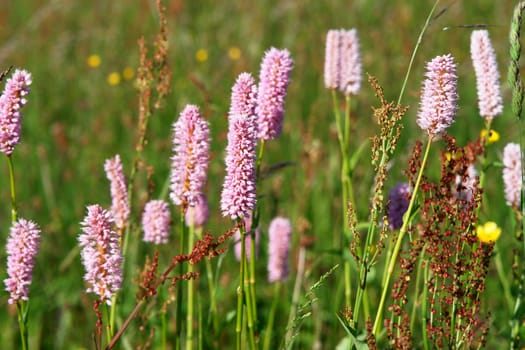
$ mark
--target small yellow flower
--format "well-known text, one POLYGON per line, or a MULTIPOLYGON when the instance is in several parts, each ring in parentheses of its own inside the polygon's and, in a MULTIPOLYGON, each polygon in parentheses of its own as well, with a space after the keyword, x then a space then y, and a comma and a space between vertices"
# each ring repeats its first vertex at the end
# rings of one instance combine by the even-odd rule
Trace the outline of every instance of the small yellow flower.
POLYGON ((445 155, 445 157, 447 161, 451 161, 452 157, 452 154, 450 152, 446 152, 445 155))
POLYGON ((129 80, 133 79, 135 73, 134 72, 133 68, 129 67, 125 67, 122 73, 122 75, 125 80, 129 80))
POLYGON ((238 60, 241 56, 241 50, 237 47, 230 47, 228 50, 228 57, 232 60, 238 60))
POLYGON ((107 83, 110 85, 114 86, 119 84, 121 80, 121 77, 119 73, 117 72, 111 72, 107 77, 107 83))
POLYGON ((498 141, 500 137, 499 133, 494 130, 490 130, 490 131, 487 138, 487 130, 486 129, 482 129, 480 133, 480 137, 483 139, 484 138, 486 138, 487 144, 489 144, 494 143, 498 141))
POLYGON ((480 241, 484 243, 494 242, 500 237, 501 233, 501 228, 499 228, 495 222, 488 221, 484 225, 478 226, 476 230, 477 236, 480 241))
POLYGON ((91 54, 87 59, 86 61, 87 65, 91 68, 96 68, 100 66, 101 62, 101 58, 99 55, 95 54, 91 54))
POLYGON ((208 60, 208 51, 205 49, 198 49, 195 56, 197 61, 200 62, 204 62, 208 60))

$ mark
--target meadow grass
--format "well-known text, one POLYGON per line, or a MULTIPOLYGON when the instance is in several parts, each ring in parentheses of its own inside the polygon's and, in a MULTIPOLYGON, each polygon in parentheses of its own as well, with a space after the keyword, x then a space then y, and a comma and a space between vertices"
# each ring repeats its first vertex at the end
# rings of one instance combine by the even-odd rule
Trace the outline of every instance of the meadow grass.
MULTIPOLYGON (((266 144, 263 170, 284 162, 289 165, 266 175, 260 189, 262 241, 259 262, 256 266, 259 331, 266 325, 274 297, 272 285, 266 283, 267 230, 270 220, 279 214, 289 217, 293 224, 290 279, 281 286, 272 348, 283 345, 301 247, 305 247, 304 275, 299 292, 299 315, 303 316, 293 347, 333 349, 347 335, 337 316, 344 308, 343 266, 321 278, 341 261, 340 231, 342 223, 340 161, 330 92, 323 85, 324 39, 329 28, 357 28, 360 38, 364 72, 377 77, 387 100, 396 102, 417 37, 434 1, 241 1, 179 0, 167 3, 169 63, 172 73, 171 92, 149 121, 142 165, 136 178, 125 286, 117 325, 121 323, 134 306, 135 281, 147 257, 153 255, 154 248, 141 242, 140 215, 147 198, 168 199, 172 125, 187 102, 198 105, 210 124, 212 141, 207 188, 211 216, 206 229, 218 236, 234 225, 220 216, 219 200, 224 176, 224 160, 231 87, 239 73, 250 70, 256 77, 263 54, 271 46, 289 49, 295 62, 286 100, 286 110, 282 137, 266 144), (228 56, 231 48, 240 50, 240 58, 228 56), (315 303, 304 298, 315 293, 315 303)), ((30 292, 29 344, 31 349, 69 349, 92 348, 95 317, 92 308, 93 295, 85 293, 77 239, 86 205, 97 203, 109 208, 111 200, 103 168, 104 160, 120 153, 127 175, 131 168, 137 134, 138 102, 134 79, 123 79, 116 85, 107 84, 108 74, 130 67, 136 72, 139 56, 137 41, 143 35, 151 45, 159 26, 155 2, 53 1, 7 1, 0 3, 0 70, 11 65, 29 70, 34 76, 28 103, 24 111, 22 142, 14 152, 19 214, 40 224, 43 233, 30 292), (93 69, 85 63, 91 54, 100 55, 101 65, 93 69)), ((461 147, 478 138, 484 123, 478 112, 474 76, 469 50, 470 24, 487 24, 496 51, 501 74, 504 78, 508 64, 508 31, 514 3, 506 1, 442 1, 437 8, 447 10, 431 23, 424 36, 401 104, 411 106, 402 121, 404 128, 390 168, 386 189, 407 178, 404 174, 414 142, 425 138, 415 122, 425 62, 438 55, 452 52, 458 64, 460 106, 455 122, 448 131, 461 147)), ((233 348, 235 343, 235 319, 238 264, 230 250, 211 263, 218 275, 216 294, 220 310, 219 336, 209 340, 207 287, 204 264, 197 265, 203 275, 196 283, 200 294, 195 319, 202 319, 204 348, 233 348)), ((504 202, 500 167, 487 169, 482 221, 494 221, 504 230, 497 246, 508 281, 512 281, 512 250, 515 245, 511 212, 504 202)), ((503 296, 496 270, 492 261, 481 306, 491 312, 487 348, 508 344, 510 311, 503 296)), ((361 92, 352 99, 350 150, 355 150, 379 131, 370 107, 380 105, 365 78, 361 92)), ((159 306, 169 293, 160 290, 159 303, 149 302, 118 345, 127 349, 146 343, 152 333, 152 348, 159 346, 163 311, 159 306)), ((368 143, 353 173, 355 211, 360 223, 367 220, 374 174, 370 164, 370 147, 368 143)), ((499 161, 505 143, 519 140, 519 127, 510 112, 510 88, 503 83, 504 112, 491 126, 500 133, 502 139, 487 148, 487 158, 499 161)), ((17 310, 7 305, 8 293, 0 294, 0 337, 7 348, 18 348, 17 310)), ((159 266, 167 266, 172 256, 178 254, 178 210, 174 210, 170 245, 159 247, 159 266)), ((0 200, 6 204, 0 214, 4 242, 7 235, 10 217, 8 180, 1 182, 0 200)), ((441 140, 431 150, 426 175, 433 180, 439 179, 441 140)), ((369 272, 370 300, 378 302, 383 260, 369 272)), ((7 160, 0 166, 7 180, 7 160)), ((0 261, 6 261, 5 249, 0 249, 0 261)), ((359 330, 364 332, 364 323, 361 319, 359 330)))

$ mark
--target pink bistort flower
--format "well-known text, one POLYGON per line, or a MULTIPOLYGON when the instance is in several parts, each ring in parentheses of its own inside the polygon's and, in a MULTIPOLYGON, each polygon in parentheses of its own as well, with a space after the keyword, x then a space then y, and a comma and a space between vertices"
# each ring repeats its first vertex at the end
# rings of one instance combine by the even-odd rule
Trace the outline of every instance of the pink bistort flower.
POLYGON ((257 102, 257 87, 251 74, 246 72, 240 74, 232 88, 231 99, 231 104, 229 112, 229 116, 236 115, 247 115, 254 116, 257 102))
POLYGON ((268 282, 284 281, 287 277, 289 272, 288 256, 291 242, 292 227, 290 222, 288 219, 281 217, 276 217, 271 222, 268 229, 269 240, 268 263, 268 282))
POLYGON ((427 63, 426 79, 423 83, 420 106, 417 123, 423 130, 427 131, 431 138, 442 133, 453 123, 457 109, 457 86, 456 65, 452 56, 450 55, 438 56, 427 63))
POLYGON ((480 115, 486 118, 491 119, 502 113, 503 109, 500 87, 500 75, 498 70, 495 52, 489 37, 488 30, 474 30, 471 35, 471 55, 477 81, 478 107, 479 105, 480 115))
POLYGON ((119 234, 113 230, 111 226, 113 219, 111 213, 103 209, 98 205, 92 205, 87 207, 87 215, 81 223, 83 233, 78 238, 81 249, 81 259, 86 271, 84 278, 88 285, 87 292, 96 293, 102 301, 111 306, 111 299, 121 288, 123 275, 122 266, 123 258, 119 244, 119 234))
POLYGON ((142 223, 144 234, 144 241, 156 244, 164 244, 168 242, 169 233, 171 218, 168 203, 162 200, 152 200, 146 203, 142 217, 142 223))
POLYGON ((12 224, 7 242, 7 272, 9 277, 4 280, 6 287, 6 291, 10 292, 10 297, 8 301, 11 304, 15 303, 20 300, 28 301, 29 287, 32 280, 32 271, 35 263, 34 261, 39 247, 41 231, 37 224, 24 219, 20 219, 12 224))
POLYGON ((521 203, 522 179, 522 169, 521 152, 519 144, 513 143, 508 143, 503 150, 503 178, 506 204, 518 209, 521 203))
POLYGON ((341 71, 339 84, 339 88, 345 95, 356 94, 360 91, 362 76, 362 66, 359 41, 356 28, 349 30, 340 30, 340 67, 341 71))
POLYGON ((329 30, 326 39, 324 69, 324 83, 326 88, 331 89, 336 89, 339 87, 340 73, 341 72, 340 65, 340 30, 329 30))
POLYGON ((200 193, 202 193, 206 180, 209 157, 210 139, 209 124, 201 115, 197 106, 193 105, 187 105, 181 113, 179 119, 173 125, 174 134, 173 139, 173 150, 174 154, 172 157, 171 172, 170 197, 175 205, 182 205, 183 207, 194 206, 200 193))
POLYGON ((113 216, 115 224, 118 230, 122 230, 126 227, 130 213, 126 180, 123 170, 122 162, 120 156, 117 154, 114 158, 106 160, 104 166, 107 178, 110 182, 110 188, 112 203, 111 212, 113 216))
POLYGON ((290 73, 293 67, 293 61, 288 50, 280 50, 272 48, 266 52, 261 64, 258 91, 258 98, 256 110, 258 119, 257 124, 258 134, 258 138, 266 140, 271 140, 277 138, 281 134, 284 111, 284 104, 288 86, 290 81, 290 73))
POLYGON ((4 90, 0 98, 0 152, 4 153, 9 157, 12 153, 14 148, 20 141, 22 115, 20 109, 25 105, 27 101, 25 97, 29 91, 29 86, 32 82, 31 74, 24 70, 17 69, 13 74, 6 82, 4 90))

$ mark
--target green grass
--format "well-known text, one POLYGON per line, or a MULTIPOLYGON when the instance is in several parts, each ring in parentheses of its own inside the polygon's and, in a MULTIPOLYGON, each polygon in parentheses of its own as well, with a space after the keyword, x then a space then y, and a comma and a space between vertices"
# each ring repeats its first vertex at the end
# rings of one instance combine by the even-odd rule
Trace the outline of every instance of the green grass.
MULTIPOLYGON (((171 126, 186 103, 198 104, 211 124, 213 149, 207 188, 211 214, 209 228, 216 236, 233 225, 220 216, 219 202, 224 172, 223 164, 231 86, 240 72, 249 71, 257 76, 264 51, 272 46, 289 49, 295 62, 286 103, 283 137, 266 145, 264 166, 286 161, 293 164, 266 178, 260 191, 262 206, 262 232, 275 215, 289 216, 294 226, 292 271, 302 235, 316 238, 307 251, 307 275, 302 295, 340 259, 332 252, 337 246, 341 221, 338 147, 329 91, 323 85, 324 40, 327 30, 334 28, 358 28, 365 72, 378 78, 388 100, 396 100, 419 32, 434 1, 334 1, 180 1, 168 4, 169 64, 173 72, 172 89, 164 105, 150 120, 144 160, 152 169, 152 199, 161 195, 169 173, 171 150, 171 126), (228 59, 227 50, 237 46, 242 52, 239 60, 228 59), (208 61, 198 62, 194 56, 199 49, 208 50, 208 61)), ((138 66, 137 39, 143 35, 151 42, 157 30, 158 20, 153 0, 132 2, 7 0, 0 3, 0 70, 12 65, 30 70, 34 82, 24 114, 22 141, 14 153, 20 216, 40 223, 43 234, 31 288, 30 345, 32 349, 93 348, 91 336, 95 321, 92 305, 93 296, 84 294, 83 271, 77 249, 77 239, 86 204, 110 205, 109 187, 103 169, 103 161, 119 152, 127 174, 133 158, 138 110, 137 93, 132 81, 123 81, 115 87, 106 83, 108 73, 138 66), (103 63, 94 70, 85 63, 90 54, 100 54, 103 63)), ((501 75, 505 78, 508 63, 507 36, 513 5, 510 1, 467 0, 441 3, 449 9, 432 23, 424 38, 402 103, 411 106, 403 122, 405 127, 392 167, 387 188, 405 179, 403 174, 414 140, 425 138, 415 123, 424 63, 437 55, 452 52, 458 63, 460 107, 455 124, 449 130, 461 146, 478 137, 484 121, 478 116, 474 76, 469 52, 470 29, 456 26, 486 23, 496 49, 501 75)), ((318 290, 314 316, 306 319, 296 341, 296 348, 311 348, 313 340, 320 340, 323 349, 333 349, 346 333, 334 314, 343 307, 342 269, 338 269, 318 290)), ((510 214, 503 197, 500 169, 492 168, 487 174, 488 209, 481 218, 496 221, 503 229, 499 252, 510 251, 513 241, 510 214)), ((489 347, 507 341, 509 312, 503 305, 499 283, 492 264, 483 304, 491 313, 492 326, 489 332, 489 347)), ((352 150, 377 132, 370 107, 379 105, 365 79, 361 93, 353 99, 352 150)), ((237 266, 231 250, 227 252, 220 272, 218 296, 221 316, 234 311, 237 266)), ((373 175, 367 150, 354 173, 358 218, 366 222, 373 175)), ((492 126, 501 133, 501 141, 490 147, 489 158, 498 159, 506 142, 518 142, 519 130, 510 114, 510 91, 503 83, 505 110, 492 126)), ((0 293, 0 336, 5 348, 17 348, 16 310, 7 306, 8 293, 0 293)), ((263 234, 258 270, 258 298, 261 322, 264 326, 271 303, 273 287, 265 283, 266 238, 263 234)), ((7 161, 0 158, 0 200, 5 204, 0 213, 0 236, 5 243, 10 217, 7 161)), ((294 282, 294 272, 281 290, 282 297, 274 335, 283 336, 294 282)), ((138 226, 131 235, 137 247, 127 263, 135 274, 153 248, 142 243, 138 226)), ((136 223, 147 197, 146 172, 140 171, 132 216, 136 223)), ((221 346, 228 349, 234 345, 234 318, 227 323, 224 318, 221 346)), ((162 267, 176 251, 178 225, 174 225, 170 245, 160 248, 162 267)), ((432 149, 428 177, 438 178, 439 146, 432 149)), ((161 325, 154 305, 146 329, 161 325)), ((148 335, 138 332, 139 321, 133 323, 129 331, 143 341, 148 335)), ((511 253, 502 255, 510 279, 511 253)), ((126 311, 131 307, 132 290, 124 303, 126 311)), ((5 264, 0 262, 0 279, 5 279, 5 264)), ((4 249, 0 249, 0 261, 6 261, 4 249)), ((204 278, 200 278, 201 290, 206 292, 204 278)))

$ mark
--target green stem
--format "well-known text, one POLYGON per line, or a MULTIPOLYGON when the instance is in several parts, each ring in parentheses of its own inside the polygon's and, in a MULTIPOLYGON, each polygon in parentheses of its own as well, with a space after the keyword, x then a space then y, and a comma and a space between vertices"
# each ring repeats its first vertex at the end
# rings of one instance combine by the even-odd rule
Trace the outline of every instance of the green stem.
POLYGON ((245 243, 245 231, 244 224, 242 219, 238 219, 238 228, 240 232, 241 240, 241 258, 239 264, 239 284, 237 292, 237 307, 236 330, 236 350, 242 350, 242 342, 241 338, 242 334, 243 309, 244 279, 244 266, 245 266, 244 262, 246 258, 245 243))
POLYGON ((427 246, 424 246, 420 254, 419 262, 418 264, 416 278, 414 294, 413 300, 414 300, 412 307, 412 311, 410 321, 410 330, 414 330, 418 302, 417 301, 419 298, 419 292, 420 294, 419 288, 421 283, 422 267, 424 259, 425 251, 425 247, 427 246))
POLYGON ((257 318, 256 295, 256 287, 255 289, 256 281, 255 269, 256 253, 256 231, 255 233, 256 227, 252 226, 251 230, 250 249, 249 274, 248 278, 249 280, 249 284, 248 288, 250 296, 252 308, 251 312, 253 319, 253 324, 255 331, 257 328, 257 318))
POLYGON ((269 350, 271 345, 272 334, 275 316, 280 297, 280 292, 281 284, 278 280, 274 286, 274 295, 266 329, 266 332, 264 341, 263 350, 269 350))
POLYGON ((11 219, 13 223, 17 220, 17 215, 16 194, 15 184, 14 167, 11 155, 6 158, 8 159, 9 175, 10 186, 11 206, 11 219))
POLYGON ((28 349, 28 345, 27 322, 27 310, 26 308, 27 304, 22 300, 18 300, 17 303, 17 318, 18 320, 20 337, 21 337, 22 350, 26 350, 28 349))
MULTIPOLYGON (((213 334, 217 336, 218 328, 219 324, 218 323, 217 309, 216 298, 215 285, 212 266, 209 259, 205 259, 207 281, 208 281, 209 298, 210 302, 210 314, 208 320, 208 324, 211 322, 213 326, 213 334)), ((199 239, 202 239, 202 227, 198 227, 196 230, 196 234, 199 239)))
MULTIPOLYGON (((194 281, 191 277, 188 281, 187 293, 188 293, 187 303, 186 332, 186 350, 193 350, 193 322, 194 300, 194 281)), ((186 210, 191 210, 190 215, 192 216, 191 225, 189 226, 188 239, 188 254, 192 253, 194 242, 194 232, 193 215, 194 211, 191 207, 186 210)), ((188 266, 188 273, 192 273, 194 270, 193 264, 189 263, 188 266)))
POLYGON ((383 287, 380 301, 373 327, 373 333, 377 336, 382 319, 382 315, 387 293, 389 289, 389 283, 393 273, 401 247, 403 239, 408 229, 411 213, 415 203, 415 201, 421 180, 429 154, 430 146, 434 138, 430 135, 427 143, 421 165, 408 207, 403 219, 403 224, 398 235, 391 258, 388 265, 385 283, 383 287))
POLYGON ((498 242, 496 242, 494 248, 494 256, 496 268, 500 282, 503 288, 505 299, 507 303, 509 310, 512 311, 514 304, 512 296, 510 287, 504 271, 504 267, 498 247, 498 242))
MULTIPOLYGON (((176 287, 176 309, 175 330, 176 336, 175 345, 175 349, 177 350, 181 349, 182 327, 182 286, 179 280, 176 287)), ((184 209, 181 205, 181 209, 179 225, 180 239, 179 244, 182 255, 184 253, 185 241, 185 234, 184 213, 184 209)), ((179 276, 182 276, 184 272, 183 269, 183 264, 178 264, 178 272, 179 276)))
POLYGON ((422 331, 422 336, 424 344, 424 349, 427 350, 429 349, 428 337, 427 332, 427 323, 428 317, 427 319, 428 311, 428 291, 429 269, 428 261, 425 265, 424 272, 423 290, 422 305, 421 309, 422 331))

